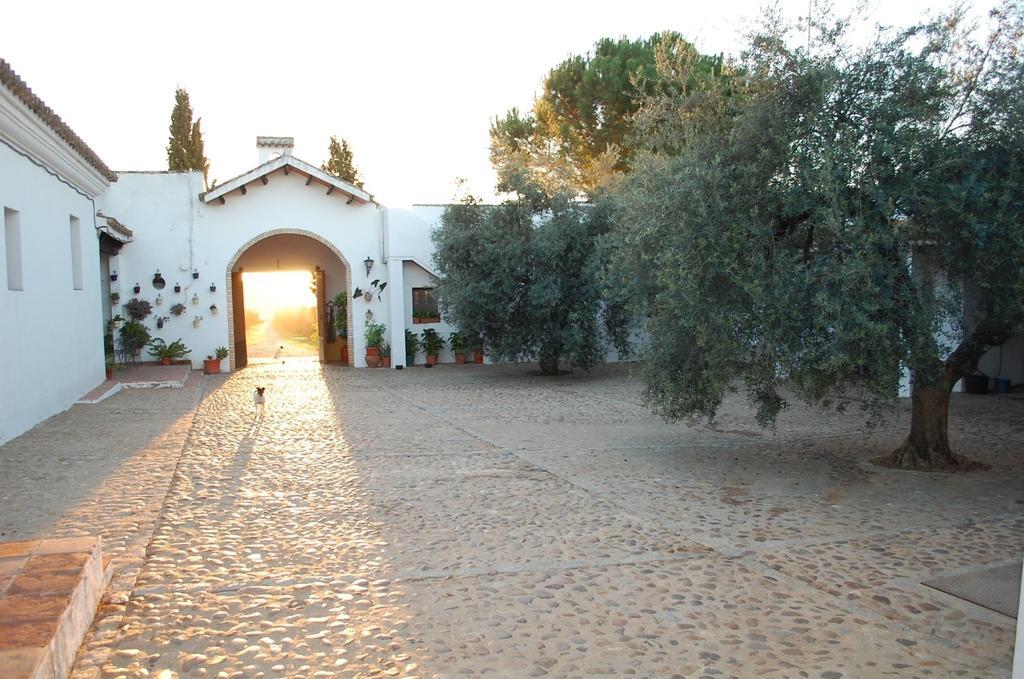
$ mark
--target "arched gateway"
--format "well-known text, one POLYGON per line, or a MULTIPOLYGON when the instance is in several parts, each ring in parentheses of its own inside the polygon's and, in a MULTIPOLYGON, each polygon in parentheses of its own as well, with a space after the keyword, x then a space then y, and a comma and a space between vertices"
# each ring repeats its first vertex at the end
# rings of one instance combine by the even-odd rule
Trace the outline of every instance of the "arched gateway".
MULTIPOLYGON (((344 338, 339 337, 333 342, 328 341, 327 302, 340 293, 347 299, 352 288, 351 268, 345 255, 332 243, 320 235, 309 230, 285 228, 269 231, 252 238, 237 250, 227 264, 225 275, 230 353, 230 368, 235 371, 248 363, 245 333, 244 290, 241 280, 242 272, 269 272, 283 270, 308 270, 315 277, 317 301, 316 312, 318 333, 319 355, 321 362, 341 362, 350 366, 354 350, 353 332, 348 332, 344 338), (342 343, 347 348, 341 352, 342 343)), ((346 304, 346 328, 353 328, 352 304, 346 304)))

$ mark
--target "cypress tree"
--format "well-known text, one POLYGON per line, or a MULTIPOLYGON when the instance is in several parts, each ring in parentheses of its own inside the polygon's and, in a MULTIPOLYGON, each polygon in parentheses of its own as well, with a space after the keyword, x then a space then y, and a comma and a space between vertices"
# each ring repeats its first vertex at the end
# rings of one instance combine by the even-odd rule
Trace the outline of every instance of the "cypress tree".
POLYGON ((329 145, 329 160, 321 166, 322 170, 362 189, 363 183, 354 164, 352 151, 345 139, 339 140, 332 134, 329 145))
POLYGON ((204 153, 204 144, 200 127, 201 119, 192 120, 193 113, 187 91, 179 87, 175 94, 175 104, 172 111, 169 129, 170 135, 167 149, 168 169, 174 171, 198 170, 202 172, 206 184, 209 167, 209 162, 204 153))

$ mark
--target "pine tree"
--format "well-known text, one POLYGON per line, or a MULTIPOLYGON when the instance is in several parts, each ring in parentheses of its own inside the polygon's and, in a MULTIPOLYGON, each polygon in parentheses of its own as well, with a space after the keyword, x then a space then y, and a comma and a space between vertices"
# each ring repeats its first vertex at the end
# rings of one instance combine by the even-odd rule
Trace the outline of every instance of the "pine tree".
POLYGON ((194 121, 188 93, 183 88, 177 88, 175 95, 175 104, 171 114, 170 135, 167 149, 168 169, 174 171, 198 170, 202 172, 206 184, 209 167, 209 162, 204 153, 204 144, 200 128, 201 118, 194 121))
POLYGON ((329 145, 329 160, 321 166, 322 170, 347 182, 359 188, 363 188, 363 183, 354 164, 352 151, 345 139, 339 140, 332 134, 329 145))

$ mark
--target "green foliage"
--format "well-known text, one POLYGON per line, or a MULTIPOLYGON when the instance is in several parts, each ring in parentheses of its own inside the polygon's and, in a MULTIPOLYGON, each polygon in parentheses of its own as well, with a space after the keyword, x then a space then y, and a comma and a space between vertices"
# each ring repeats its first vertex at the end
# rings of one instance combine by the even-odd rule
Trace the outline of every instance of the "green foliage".
POLYGON ((345 292, 339 292, 329 304, 331 305, 335 325, 338 335, 342 337, 347 337, 347 298, 345 292))
POLYGON ((175 316, 180 316, 186 309, 185 305, 179 302, 174 304, 170 308, 170 312, 175 316))
POLYGON ((353 154, 346 139, 339 140, 332 134, 329 144, 329 159, 321 166, 322 170, 347 182, 359 188, 363 188, 363 184, 353 160, 353 154))
POLYGON ((217 359, 222 360, 226 359, 229 353, 226 347, 221 346, 216 348, 214 354, 217 359))
POLYGON ((422 331, 421 345, 424 352, 427 356, 436 356, 444 347, 446 343, 444 338, 434 328, 429 328, 422 331))
POLYGON ((168 169, 174 171, 183 171, 196 170, 202 172, 206 184, 209 168, 209 162, 205 155, 203 138, 200 127, 201 119, 197 119, 193 122, 193 114, 188 93, 183 88, 177 88, 175 94, 175 104, 172 111, 169 129, 170 135, 167 148, 168 169))
POLYGON ((139 320, 131 319, 123 323, 118 332, 122 344, 122 348, 133 351, 139 350, 149 342, 150 338, 149 330, 139 320))
POLYGON ((460 355, 465 354, 468 343, 467 337, 463 334, 459 332, 454 332, 449 335, 448 342, 453 354, 460 355))
POLYGON ((471 199, 446 209, 439 229, 434 232, 435 262, 442 277, 438 287, 439 302, 446 318, 464 333, 486 342, 490 354, 500 360, 537 359, 545 373, 557 372, 559 360, 565 359, 574 365, 589 368, 602 360, 607 340, 601 325, 603 283, 602 272, 607 253, 605 236, 609 229, 608 211, 603 203, 592 207, 579 206, 563 194, 549 199, 534 187, 524 186, 521 197, 496 206, 481 205, 471 199))
POLYGON ((807 402, 830 406, 840 387, 861 397, 875 416, 893 402, 902 364, 911 367, 916 385, 936 385, 948 390, 959 377, 973 370, 983 350, 1001 342, 1024 320, 1024 76, 1021 64, 1021 8, 1004 9, 990 46, 972 44, 957 15, 898 33, 880 34, 872 44, 859 50, 844 44, 841 23, 818 35, 813 53, 788 46, 784 32, 754 37, 734 91, 686 92, 687 70, 659 69, 668 85, 646 103, 636 122, 651 140, 619 192, 617 275, 647 317, 648 343, 643 369, 647 399, 669 418, 714 415, 728 389, 742 384, 763 426, 771 425, 787 403, 782 381, 807 402), (965 322, 959 309, 965 291, 977 302, 965 322))
POLYGON ((592 196, 617 174, 628 170, 635 146, 630 121, 646 95, 654 94, 658 82, 656 64, 660 58, 689 62, 700 76, 722 77, 724 65, 721 58, 701 55, 677 33, 665 32, 638 40, 604 38, 596 42, 593 53, 572 56, 556 66, 546 75, 542 95, 535 101, 532 112, 524 114, 513 108, 502 118, 496 118, 491 125, 491 160, 499 175, 499 190, 513 191, 523 175, 550 195, 564 189, 592 196))
POLYGON ((419 336, 408 329, 405 330, 405 348, 407 358, 414 358, 419 348, 419 336))
POLYGON ((364 330, 364 336, 367 347, 375 347, 380 348, 384 342, 386 330, 386 325, 371 321, 366 323, 364 330))
POLYGON ((169 359, 174 360, 179 359, 190 353, 190 351, 180 338, 168 344, 161 338, 153 338, 149 343, 150 349, 149 354, 159 359, 169 359))

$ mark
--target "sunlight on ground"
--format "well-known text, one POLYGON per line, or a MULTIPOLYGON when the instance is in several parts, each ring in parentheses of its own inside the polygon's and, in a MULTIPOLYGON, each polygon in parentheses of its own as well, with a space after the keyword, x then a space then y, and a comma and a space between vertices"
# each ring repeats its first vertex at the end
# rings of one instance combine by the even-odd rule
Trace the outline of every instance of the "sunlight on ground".
POLYGON ((246 343, 250 359, 313 356, 318 354, 316 326, 316 298, 312 290, 312 277, 308 271, 287 271, 283 272, 245 272, 243 277, 246 323, 246 343))

